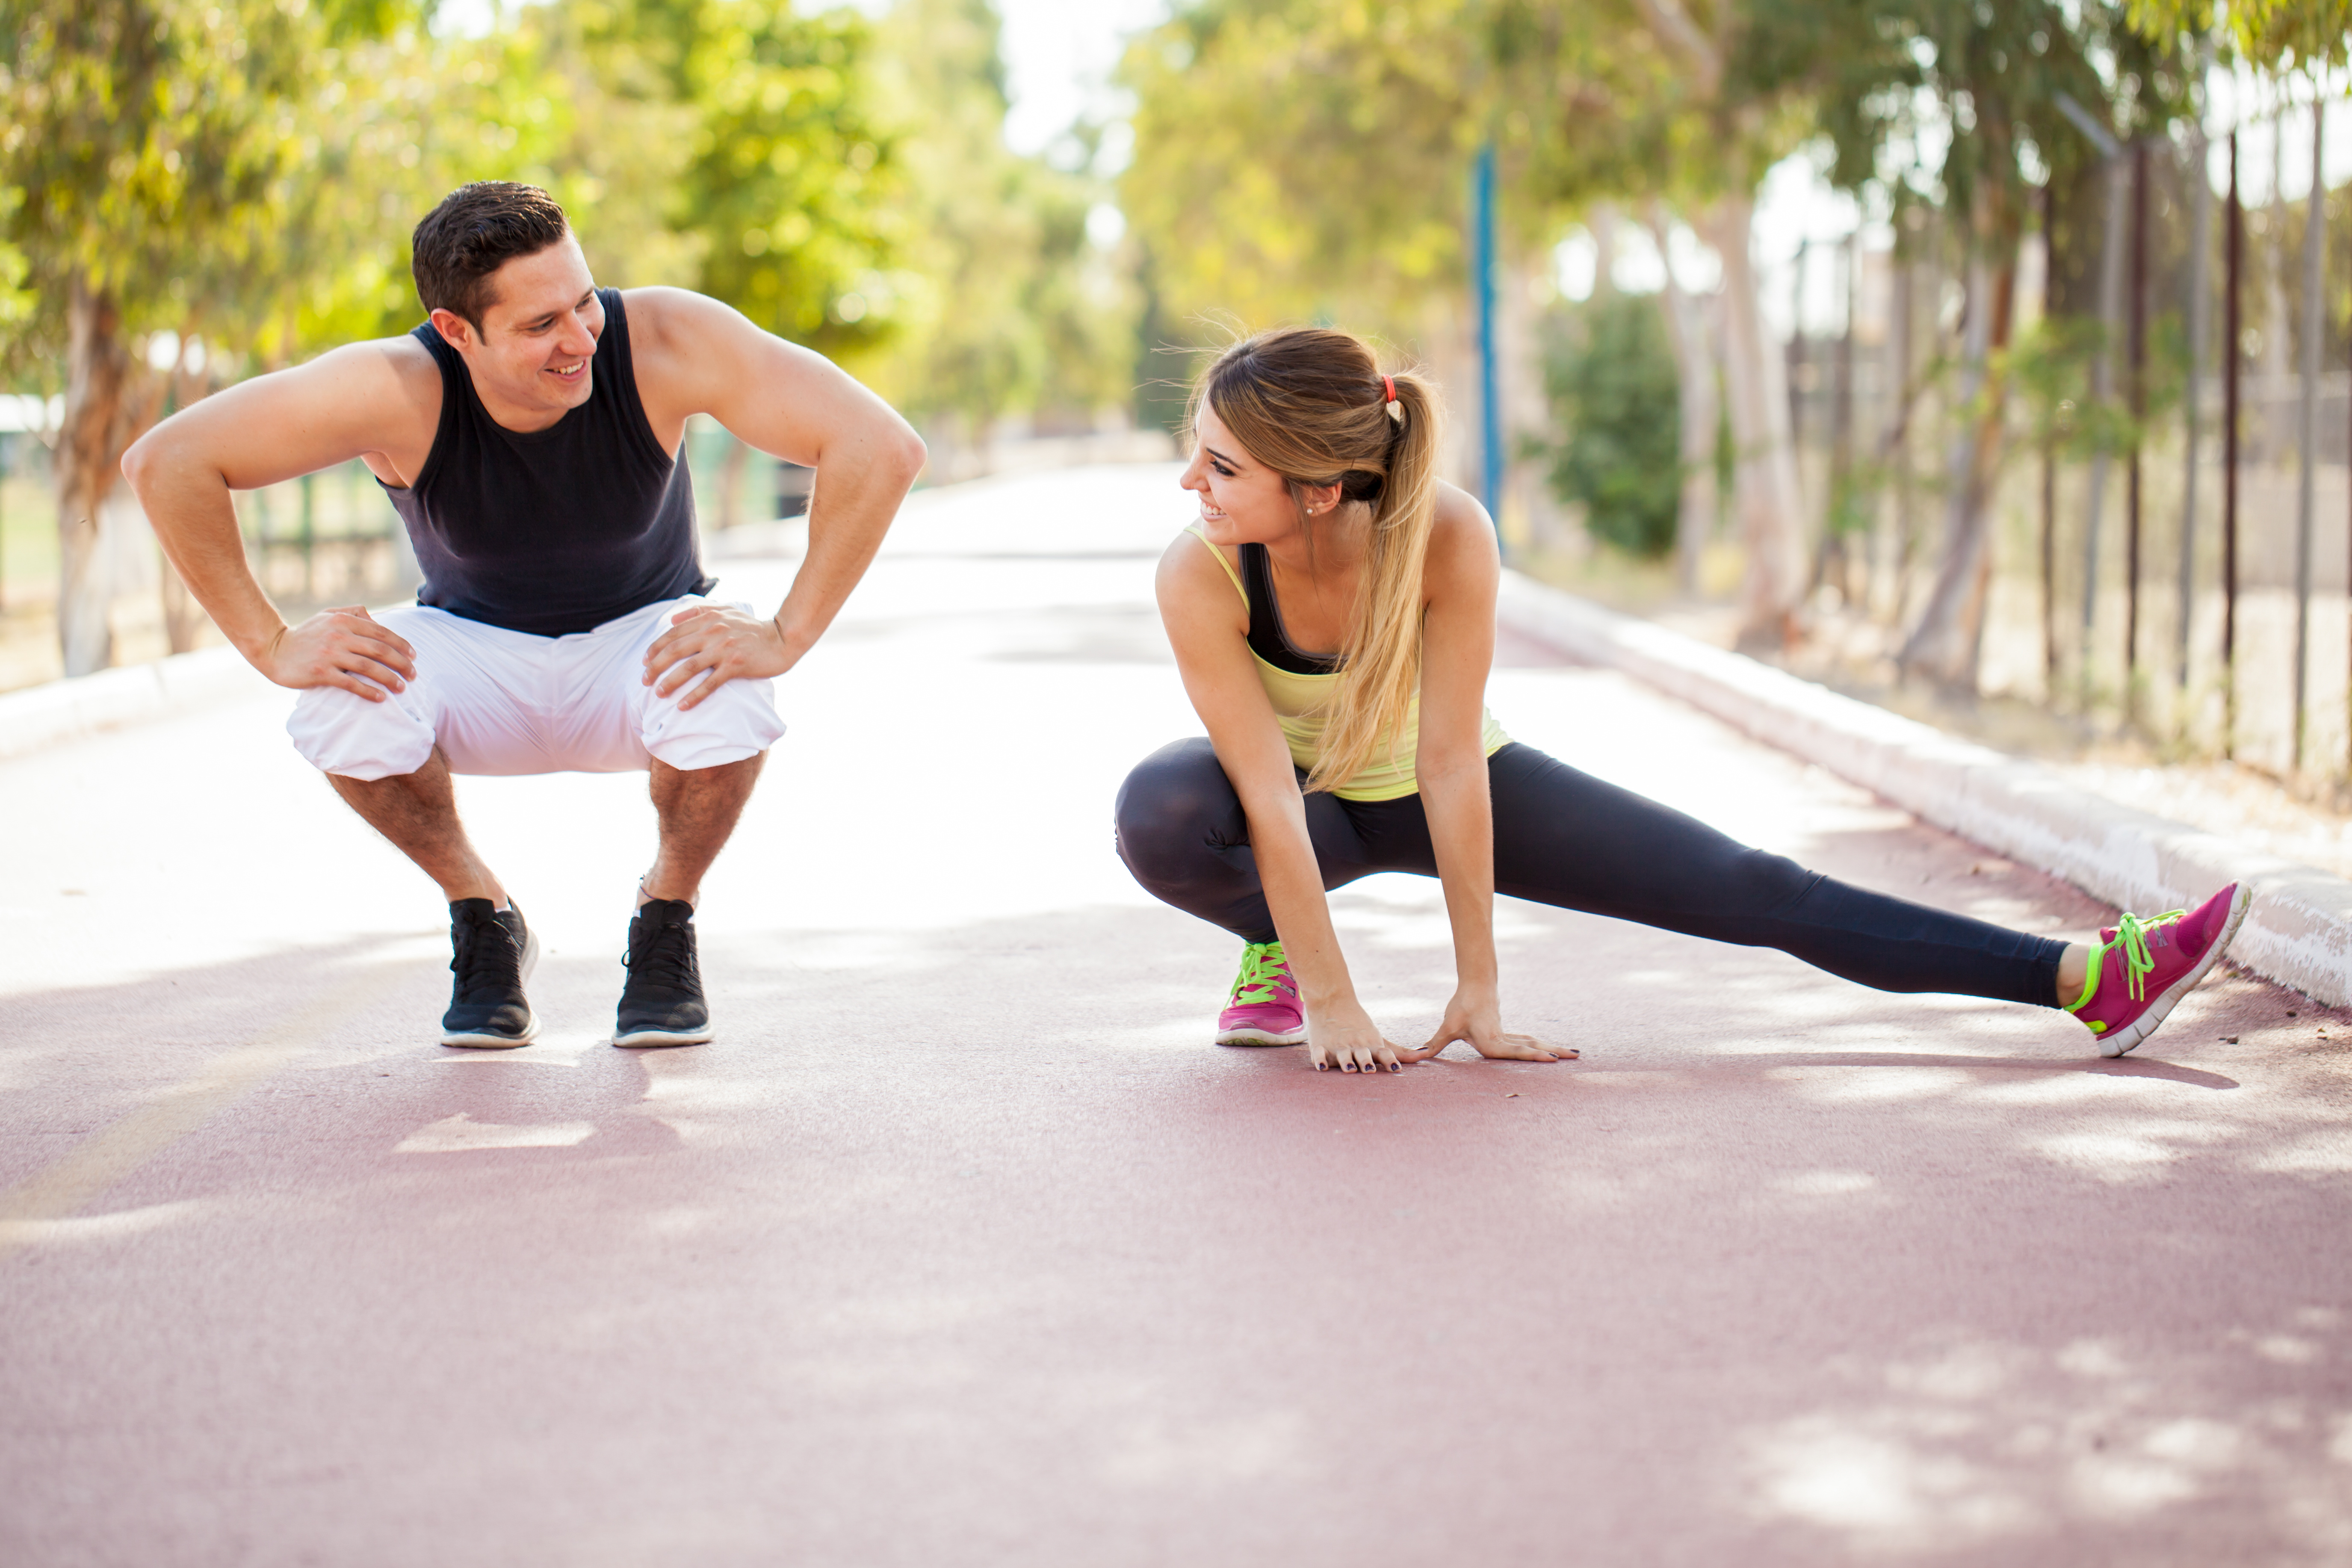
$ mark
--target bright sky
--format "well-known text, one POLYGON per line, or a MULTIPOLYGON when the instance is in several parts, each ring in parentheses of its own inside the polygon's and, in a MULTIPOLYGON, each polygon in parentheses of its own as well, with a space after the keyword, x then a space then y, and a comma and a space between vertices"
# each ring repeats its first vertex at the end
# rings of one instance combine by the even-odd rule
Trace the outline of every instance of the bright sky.
POLYGON ((1166 18, 1167 0, 996 0, 1003 21, 1003 44, 1013 101, 1006 127, 1007 142, 1023 153, 1037 152, 1086 111, 1114 112, 1118 104, 1107 83, 1129 37, 1166 18))

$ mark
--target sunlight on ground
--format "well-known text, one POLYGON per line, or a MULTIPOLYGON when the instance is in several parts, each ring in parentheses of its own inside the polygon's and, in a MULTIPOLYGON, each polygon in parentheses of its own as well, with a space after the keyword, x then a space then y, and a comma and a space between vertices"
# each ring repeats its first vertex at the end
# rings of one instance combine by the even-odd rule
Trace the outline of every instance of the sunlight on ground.
MULTIPOLYGON (((1750 1505, 1757 1517, 1804 1522, 1840 1538, 1856 1553, 1924 1555, 2020 1538, 2071 1520, 2139 1521, 2220 1494, 2255 1499, 2289 1539, 2301 1539, 2315 1563, 2352 1543, 2352 1477, 2343 1470, 2348 1415, 2293 1394, 2224 1394, 2231 1357, 2263 1357, 2262 1341, 2193 1359, 2140 1362, 2112 1342, 2082 1340, 2051 1353, 1995 1340, 1971 1340, 1875 1368, 1847 1364, 1832 1379, 1852 1390, 1847 1403, 1773 1423, 1745 1435, 1750 1505)), ((2275 1378, 2255 1375, 2246 1381, 2276 1388, 2275 1378)), ((2317 1354, 2307 1334, 2294 1342, 2317 1354)))

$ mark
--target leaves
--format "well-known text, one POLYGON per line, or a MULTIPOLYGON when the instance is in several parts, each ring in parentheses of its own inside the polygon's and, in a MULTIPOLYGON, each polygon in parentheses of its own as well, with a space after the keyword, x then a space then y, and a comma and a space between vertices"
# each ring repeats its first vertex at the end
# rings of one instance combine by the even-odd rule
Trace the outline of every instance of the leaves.
POLYGON ((1587 530, 1597 539, 1640 558, 1661 558, 1673 549, 1682 480, 1678 374, 1656 300, 1612 294, 1596 298, 1550 334, 1544 354, 1544 380, 1555 424, 1565 434, 1544 456, 1553 489, 1563 501, 1584 507, 1587 530))
POLYGON ((2221 6, 2210 0, 2128 0, 2130 26, 2144 37, 2165 46, 2209 34, 2219 22, 2230 44, 2248 63, 2274 75, 2294 71, 2313 77, 2352 62, 2352 0, 2238 0, 2221 6))
POLYGON ((875 368, 879 391, 912 416, 957 416, 977 435, 1007 412, 1034 409, 1043 421, 1087 426, 1097 410, 1129 402, 1137 303, 1131 276, 1116 254, 1089 237, 1088 214, 1109 195, 1107 182, 1091 172, 1098 155, 1097 133, 1081 126, 1055 161, 1014 154, 1002 140, 1007 103, 995 11, 984 0, 902 0, 878 26, 877 92, 893 132, 887 146, 904 197, 900 270, 880 278, 902 336, 875 368))
POLYGON ((75 278, 113 297, 131 331, 231 309, 246 295, 299 176, 314 62, 335 36, 400 19, 389 4, 363 16, 268 0, 86 0, 71 5, 6 0, 0 6, 11 116, 0 138, 0 185, 14 193, 0 235, 23 258, 26 284, 48 303, 11 346, 55 350, 62 343, 62 300, 75 278))

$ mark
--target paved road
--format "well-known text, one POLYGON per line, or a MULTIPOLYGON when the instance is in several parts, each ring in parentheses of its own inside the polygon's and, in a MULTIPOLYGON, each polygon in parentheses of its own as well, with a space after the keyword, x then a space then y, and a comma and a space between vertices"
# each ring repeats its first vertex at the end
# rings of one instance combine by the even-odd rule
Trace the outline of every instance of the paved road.
MULTIPOLYGON (((431 889, 348 816, 284 743, 282 693, 0 765, 0 1560, 12 1564, 1237 1565, 2343 1563, 2352 1559, 2352 1269, 2347 1263, 2352 1020, 2240 977, 2208 986, 2135 1058, 2102 1064, 2056 1014, 1861 991, 1784 959, 1517 904, 1499 914, 1507 994, 1518 1026, 1584 1048, 1575 1066, 1443 1060, 1387 1078, 1313 1075, 1297 1053, 1207 1046, 1234 943, 1139 895, 1109 853, 1108 801, 1129 762, 1193 726, 1149 607, 1150 560, 1184 510, 1157 468, 1055 476, 923 497, 832 637, 782 689, 791 730, 703 908, 719 1042, 637 1055, 605 1047, 632 879, 651 843, 636 777, 468 781, 466 809, 551 948, 533 991, 549 1032, 511 1056, 441 1050, 445 918, 431 889)), ((1512 647, 1491 701, 1513 734, 1837 874, 2054 933, 2087 931, 2105 910, 1614 677, 1512 647)), ((1336 900, 1374 1011, 1417 1039, 1448 989, 1444 920, 1433 885, 1384 877, 1336 900)), ((772 603, 786 564, 732 565, 730 589, 772 603)))

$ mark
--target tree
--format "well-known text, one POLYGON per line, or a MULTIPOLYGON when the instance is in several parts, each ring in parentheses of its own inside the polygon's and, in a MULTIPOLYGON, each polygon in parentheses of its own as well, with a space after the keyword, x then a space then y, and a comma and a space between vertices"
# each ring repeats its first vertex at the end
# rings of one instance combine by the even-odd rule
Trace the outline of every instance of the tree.
POLYGON ((1223 315, 1255 326, 1297 319, 1343 320, 1375 331, 1423 329, 1433 300, 1450 302, 1463 290, 1463 183, 1482 127, 1476 38, 1454 3, 1414 0, 1377 7, 1320 0, 1195 0, 1129 48, 1121 76, 1137 95, 1135 158, 1121 182, 1125 207, 1159 258, 1159 285, 1174 316, 1223 315))
MULTIPOLYGON (((1485 0, 1475 5, 1414 3, 1374 8, 1331 0, 1197 0, 1129 52, 1126 76, 1139 95, 1137 162, 1125 184, 1173 305, 1231 310, 1245 318, 1338 317, 1409 336, 1457 316, 1462 291, 1462 181, 1472 149, 1489 142, 1499 150, 1517 247, 1542 255, 1570 216, 1597 201, 1667 202, 1713 217, 1702 226, 1724 256, 1727 392, 1738 460, 1734 485, 1748 552, 1747 617, 1749 640, 1783 641, 1806 585, 1803 522, 1778 354, 1766 337, 1748 253, 1754 182, 1805 132, 1804 86, 1747 69, 1747 15, 1726 6, 1704 26, 1673 0, 1485 0)), ((1698 334, 1684 334, 1685 379, 1713 378, 1714 358, 1698 334)))
MULTIPOLYGON (((1014 154, 1003 142, 1008 103, 996 13, 987 0, 900 0, 881 21, 877 95, 890 121, 907 189, 904 258, 899 270, 880 281, 889 289, 899 337, 874 366, 881 388, 900 408, 919 418, 948 422, 964 445, 979 450, 1000 417, 1024 411, 1083 425, 1099 409, 1129 402, 1138 302, 1131 275, 1088 232, 1089 213, 1110 191, 1092 171, 1097 133, 1080 127, 1067 139, 1061 163, 1014 154)), ((954 438, 936 442, 935 455, 951 464, 954 438)))
POLYGON ((870 81, 871 28, 848 9, 798 16, 787 0, 591 0, 576 7, 583 51, 606 100, 668 112, 666 141, 676 164, 662 183, 661 226, 686 242, 696 261, 678 281, 731 304, 766 329, 833 356, 854 357, 887 336, 888 319, 871 296, 898 242, 892 146, 876 121, 870 81))
POLYGON ((1545 356, 1545 383, 1562 438, 1548 452, 1550 481, 1562 500, 1584 507, 1587 529, 1595 537, 1637 558, 1660 558, 1673 549, 1684 476, 1677 368, 1667 342, 1664 319, 1650 301, 1618 294, 1598 294, 1556 332, 1545 356))
POLYGON ((334 42, 386 34, 402 18, 394 0, 86 0, 66 6, 37 0, 0 0, 6 37, 0 65, 13 110, 0 138, 0 187, 13 193, 0 221, 0 237, 22 260, 24 286, 38 302, 10 339, 15 356, 63 353, 66 403, 58 450, 61 575, 59 627, 68 674, 89 673, 110 661, 110 591, 96 553, 99 505, 114 482, 121 453, 152 410, 133 364, 131 340, 149 330, 224 319, 251 304, 250 271, 268 267, 266 251, 286 212, 299 150, 295 132, 319 84, 318 61, 334 42))
POLYGON ((1970 0, 1836 0, 1801 6, 1772 36, 1792 62, 1785 68, 1759 50, 1759 69, 1810 73, 1821 125, 1835 153, 1830 177, 1849 189, 1873 190, 1895 213, 1921 202, 1942 206, 1962 250, 1968 281, 1964 344, 1955 400, 1963 420, 1947 461, 1945 542, 1928 600, 1897 658, 1904 670, 1959 691, 1975 691, 1991 565, 1991 503, 2006 446, 2016 264, 2033 175, 2062 178, 2090 153, 2058 108, 2062 97, 2098 107, 2129 136, 2151 132, 2179 110, 2187 83, 2179 64, 2126 32, 2116 5, 2033 0, 1985 7, 1970 0), (1869 47, 1836 47, 1840 37, 1875 39, 1869 47), (1822 30, 1822 47, 1810 49, 1807 27, 1822 30))
POLYGON ((2241 0, 2218 5, 2214 0, 2128 0, 2127 12, 2131 26, 2143 38, 2160 46, 2174 46, 2183 38, 2207 37, 2218 23, 2240 56, 2258 68, 2274 75, 2295 69, 2313 76, 2352 63, 2352 0, 2241 0))

